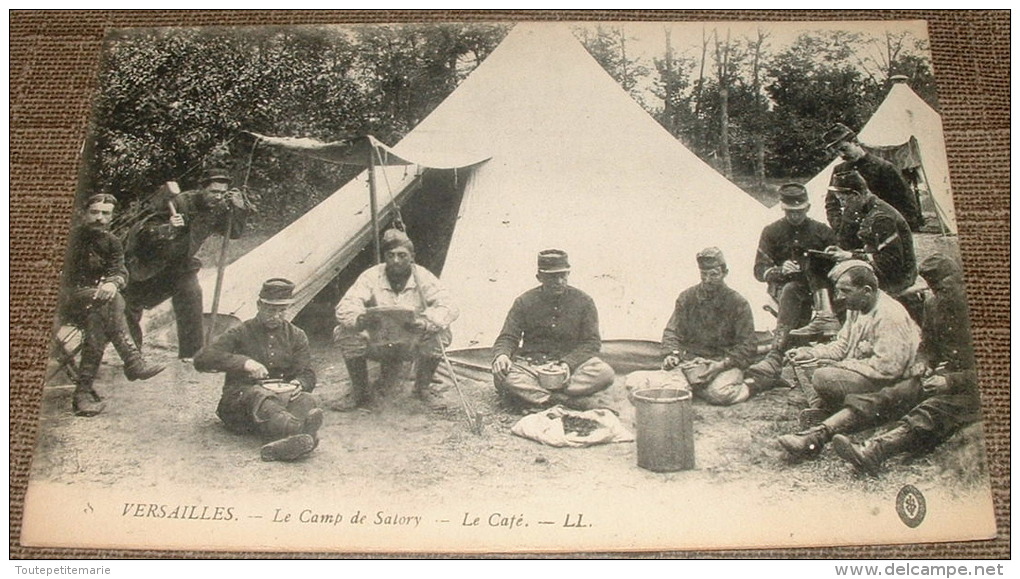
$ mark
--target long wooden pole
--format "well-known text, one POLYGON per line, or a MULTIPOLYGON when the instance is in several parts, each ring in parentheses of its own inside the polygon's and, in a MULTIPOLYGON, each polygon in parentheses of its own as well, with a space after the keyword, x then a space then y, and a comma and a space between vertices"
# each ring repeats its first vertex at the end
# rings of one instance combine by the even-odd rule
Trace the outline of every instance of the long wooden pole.
POLYGON ((373 242, 375 253, 376 263, 382 263, 382 258, 379 221, 375 171, 375 148, 370 138, 367 141, 369 145, 369 153, 368 174, 370 201, 370 207, 373 235, 373 242))
POLYGON ((222 286, 225 274, 226 260, 231 231, 233 226, 233 209, 231 208, 227 214, 226 226, 224 231, 217 263, 217 274, 211 309, 211 315, 205 338, 205 343, 210 343, 214 334, 222 286))
MULTIPOLYGON (((211 342, 216 326, 220 296, 225 275, 226 259, 233 226, 233 217, 234 209, 232 199, 228 199, 230 206, 227 213, 226 227, 224 231, 217 263, 217 273, 209 322, 205 337, 205 344, 211 342)), ((258 144, 257 138, 250 152, 241 191, 246 190, 248 180, 250 175, 253 156, 258 144)))

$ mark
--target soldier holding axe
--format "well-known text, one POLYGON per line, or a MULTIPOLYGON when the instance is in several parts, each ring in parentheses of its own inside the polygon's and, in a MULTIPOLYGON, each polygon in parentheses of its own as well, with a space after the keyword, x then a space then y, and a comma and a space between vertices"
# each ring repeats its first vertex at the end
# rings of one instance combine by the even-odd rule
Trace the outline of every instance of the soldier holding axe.
POLYGON ((195 257, 205 240, 214 233, 236 239, 242 235, 250 208, 241 191, 230 188, 231 177, 224 168, 210 168, 203 175, 200 189, 178 193, 175 185, 167 187, 153 214, 135 224, 128 233, 125 245, 126 259, 130 280, 124 294, 127 307, 127 317, 133 340, 140 346, 143 338, 140 322, 143 312, 171 298, 177 326, 179 358, 189 361, 204 344, 202 318, 203 306, 202 291, 197 275, 203 263, 195 257))

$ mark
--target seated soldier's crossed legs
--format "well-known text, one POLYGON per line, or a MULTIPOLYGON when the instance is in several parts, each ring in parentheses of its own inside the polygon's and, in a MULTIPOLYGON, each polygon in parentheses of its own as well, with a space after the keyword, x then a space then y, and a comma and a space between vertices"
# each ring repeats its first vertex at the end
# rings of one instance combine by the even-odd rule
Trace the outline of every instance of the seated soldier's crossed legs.
POLYGON ((548 404, 554 393, 568 397, 577 397, 588 396, 606 389, 613 383, 616 374, 611 367, 599 358, 593 357, 577 367, 563 388, 555 391, 544 388, 539 381, 538 375, 531 363, 523 359, 515 360, 504 381, 497 380, 496 386, 498 391, 509 393, 524 402, 534 406, 540 406, 548 404))

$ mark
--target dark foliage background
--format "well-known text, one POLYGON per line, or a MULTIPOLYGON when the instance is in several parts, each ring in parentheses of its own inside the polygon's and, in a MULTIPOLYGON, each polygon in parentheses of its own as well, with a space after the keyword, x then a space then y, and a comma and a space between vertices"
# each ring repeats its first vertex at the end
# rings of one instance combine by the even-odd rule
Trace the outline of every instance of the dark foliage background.
MULTIPOLYGON (((204 166, 225 164, 259 209, 252 223, 256 230, 271 233, 297 218, 353 176, 358 169, 256 148, 247 130, 269 135, 310 137, 326 141, 370 133, 389 145, 398 141, 441 102, 496 47, 509 30, 510 24, 445 23, 429 25, 266 27, 149 28, 117 31, 107 39, 81 187, 87 192, 110 192, 127 204, 144 198, 166 181, 175 180, 185 189, 193 187, 204 166)), ((620 26, 575 27, 576 36, 612 76, 671 133, 725 175, 751 189, 766 189, 770 180, 812 176, 830 160, 818 144, 819 135, 834 121, 860 128, 881 102, 892 74, 906 74, 912 87, 934 104, 934 89, 926 43, 905 33, 873 37, 842 31, 806 32, 788 45, 773 47, 768 29, 759 29, 756 36, 732 36, 724 26, 704 29, 699 50, 677 50, 669 41, 662 57, 634 57, 634 42, 620 26)))
POLYGON ((203 168, 217 163, 229 167, 237 185, 244 185, 258 208, 254 228, 273 231, 294 220, 352 176, 358 169, 256 148, 248 131, 269 135, 310 137, 325 141, 369 133, 389 144, 396 142, 430 112, 506 35, 508 24, 441 24, 429 26, 407 25, 346 28, 320 27, 154 29, 121 31, 107 40, 82 188, 90 192, 110 192, 127 204, 145 197, 166 181, 175 180, 185 189, 195 186, 203 168))

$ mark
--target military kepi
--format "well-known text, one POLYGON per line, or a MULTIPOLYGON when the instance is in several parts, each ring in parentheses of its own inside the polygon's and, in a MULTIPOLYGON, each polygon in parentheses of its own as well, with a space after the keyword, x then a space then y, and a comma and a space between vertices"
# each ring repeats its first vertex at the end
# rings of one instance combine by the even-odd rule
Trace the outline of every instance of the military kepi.
POLYGON ((782 208, 786 210, 802 210, 810 207, 807 190, 804 186, 798 183, 789 183, 782 186, 779 191, 782 208))
POLYGON ((232 181, 232 179, 226 169, 221 167, 213 167, 204 171, 201 182, 204 185, 216 181, 226 182, 228 183, 232 181))
POLYGON ((836 123, 824 133, 823 138, 826 148, 832 148, 843 142, 855 139, 857 135, 848 127, 841 123, 836 123))
POLYGON ((921 262, 918 267, 918 272, 930 286, 948 277, 962 277, 961 269, 955 261, 942 253, 935 253, 930 256, 921 262))
POLYGON ((716 268, 726 269, 727 267, 722 251, 716 247, 709 247, 700 251, 696 257, 699 269, 704 270, 716 268))
POLYGON ((868 191, 867 183, 858 171, 853 170, 834 173, 830 181, 829 191, 853 191, 859 193, 863 193, 868 191))
POLYGON ((282 278, 273 278, 264 282, 258 298, 264 303, 270 305, 289 305, 294 303, 293 294, 295 288, 295 284, 289 280, 282 278))
POLYGON ((561 250, 555 249, 550 249, 539 252, 538 256, 538 273, 558 273, 570 271, 567 253, 561 250))

